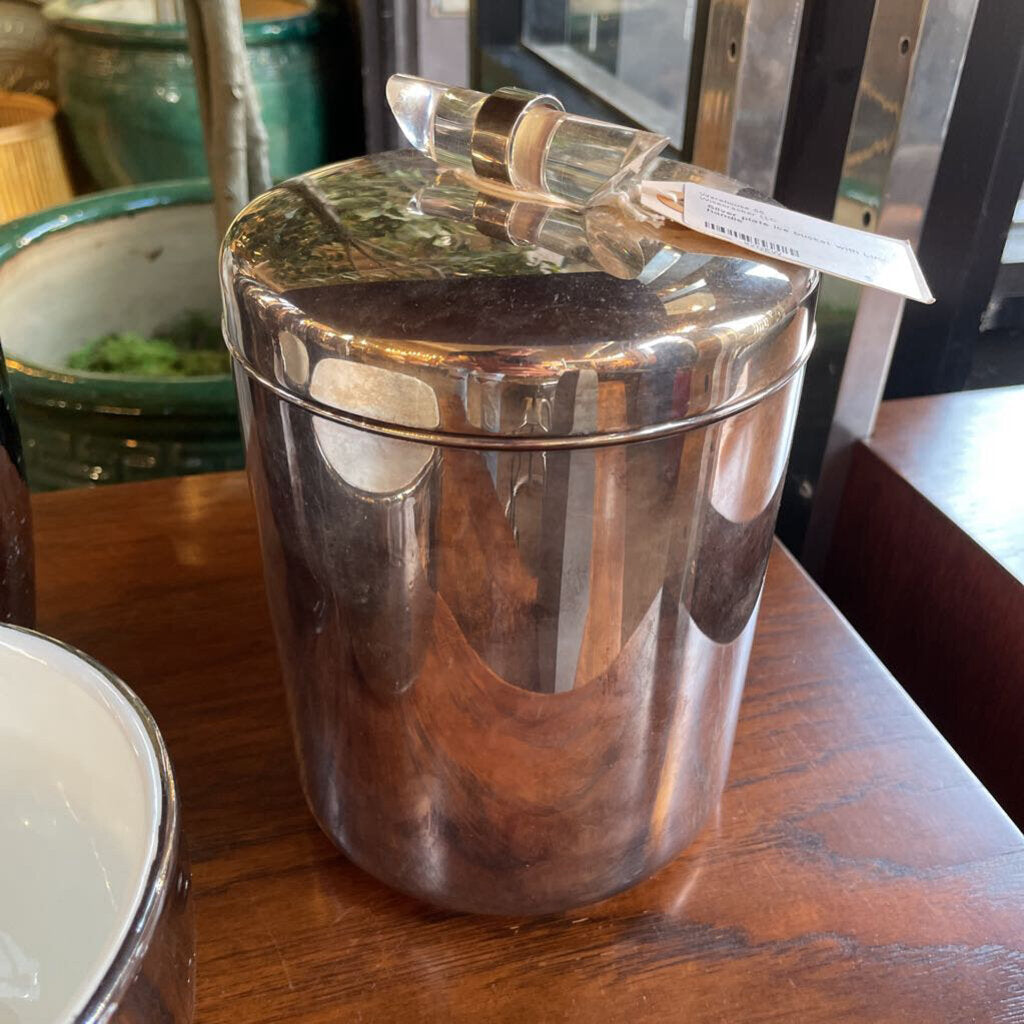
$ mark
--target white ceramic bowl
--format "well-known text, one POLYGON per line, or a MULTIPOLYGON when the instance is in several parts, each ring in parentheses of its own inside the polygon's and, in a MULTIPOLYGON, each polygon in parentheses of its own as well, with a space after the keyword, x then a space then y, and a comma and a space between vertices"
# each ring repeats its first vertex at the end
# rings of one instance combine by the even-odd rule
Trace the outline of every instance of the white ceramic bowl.
POLYGON ((169 759, 154 721, 137 697, 121 682, 79 652, 40 634, 10 626, 0 626, 0 1024, 67 1024, 71 1022, 156 1020, 182 1022, 192 1019, 194 934, 189 904, 188 871, 182 849, 176 791, 169 759))

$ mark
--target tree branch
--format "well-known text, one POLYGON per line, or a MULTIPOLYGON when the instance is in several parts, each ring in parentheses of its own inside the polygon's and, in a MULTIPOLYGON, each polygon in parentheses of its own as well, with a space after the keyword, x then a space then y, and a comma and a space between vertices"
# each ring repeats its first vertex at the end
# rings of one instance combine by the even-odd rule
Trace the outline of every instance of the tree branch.
POLYGON ((246 102, 245 106, 248 159, 248 179, 250 199, 268 190, 272 185, 269 163, 269 144, 268 135, 261 114, 258 94, 252 81, 251 70, 246 62, 246 102))
POLYGON ((205 37, 202 20, 202 14, 197 0, 184 0, 184 17, 189 49, 192 60, 197 91, 197 102, 202 128, 205 152, 207 156, 208 166, 212 149, 212 141, 210 136, 211 118, 211 107, 208 64, 205 37))
POLYGON ((239 0, 184 0, 186 22, 197 87, 197 96, 212 187, 217 228, 222 238, 233 219, 249 200, 270 187, 267 133, 260 115, 258 96, 253 84, 245 41, 239 0))
POLYGON ((201 13, 207 54, 211 112, 211 149, 208 155, 214 191, 214 201, 218 230, 222 238, 231 221, 249 199, 246 125, 245 120, 245 74, 247 58, 242 30, 241 12, 238 0, 198 0, 201 13))

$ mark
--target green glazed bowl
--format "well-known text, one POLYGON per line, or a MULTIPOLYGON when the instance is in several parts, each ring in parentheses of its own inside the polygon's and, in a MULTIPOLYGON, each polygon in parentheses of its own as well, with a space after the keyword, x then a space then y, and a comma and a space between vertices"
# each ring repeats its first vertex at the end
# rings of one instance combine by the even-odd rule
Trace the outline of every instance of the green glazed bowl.
POLYGON ((217 315, 220 308, 216 235, 206 181, 165 183, 101 193, 0 226, 0 329, 24 446, 29 484, 38 490, 239 468, 243 465, 235 391, 230 375, 178 379, 133 377, 68 370, 65 365, 71 352, 95 337, 118 330, 146 334, 184 311, 195 309, 217 315))
MULTIPOLYGON (((102 189, 142 182, 206 176, 207 172, 193 71, 184 23, 152 23, 153 0, 54 0, 43 9, 56 34, 58 98, 84 166, 102 189)), ((260 0, 256 15, 275 11, 285 16, 246 21, 244 28, 251 69, 268 135, 271 172, 275 180, 289 177, 325 163, 325 113, 316 46, 318 16, 296 0, 260 0)))

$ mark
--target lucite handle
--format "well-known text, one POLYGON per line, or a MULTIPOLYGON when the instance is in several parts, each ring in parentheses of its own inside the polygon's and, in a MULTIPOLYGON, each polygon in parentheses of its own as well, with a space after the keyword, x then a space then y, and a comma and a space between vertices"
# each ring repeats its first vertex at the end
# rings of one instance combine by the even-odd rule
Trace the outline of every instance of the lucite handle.
POLYGON ((454 87, 406 75, 393 75, 388 82, 387 97, 397 122, 411 144, 437 162, 508 184, 521 191, 544 195, 578 206, 588 206, 616 191, 630 191, 669 141, 665 136, 567 114, 556 98, 509 87, 490 94, 454 87))

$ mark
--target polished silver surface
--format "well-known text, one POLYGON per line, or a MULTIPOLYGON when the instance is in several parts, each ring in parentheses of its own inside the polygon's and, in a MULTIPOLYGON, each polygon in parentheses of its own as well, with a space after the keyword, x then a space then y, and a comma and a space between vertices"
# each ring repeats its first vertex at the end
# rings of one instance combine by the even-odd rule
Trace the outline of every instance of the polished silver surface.
MULTIPOLYGON (((223 250, 222 271, 227 341, 240 365, 267 387, 324 416, 398 437, 473 447, 571 447, 666 434, 737 412, 769 393, 802 365, 810 349, 810 319, 817 279, 815 272, 770 260, 674 225, 657 226, 612 206, 580 211, 550 208, 565 230, 518 244, 495 239, 454 218, 424 215, 413 201, 419 192, 438 183, 436 166, 416 153, 400 152, 352 161, 287 182, 254 201, 234 223, 223 250), (590 370, 595 400, 607 411, 596 428, 574 416, 575 379, 590 370), (294 353, 291 370, 283 353, 294 353)), ((659 161, 654 177, 701 180, 738 190, 738 184, 671 161, 659 161)))
POLYGON ((726 174, 769 196, 774 190, 789 103, 804 4, 802 0, 711 0, 693 150, 694 163, 726 174))
MULTIPOLYGON (((233 351, 269 598, 306 796, 321 826, 358 865, 399 889, 448 908, 491 913, 539 913, 599 900, 644 878, 677 854, 699 831, 724 784, 806 357, 813 337, 814 275, 755 258, 688 232, 659 229, 612 211, 588 215, 488 196, 488 226, 514 224, 519 247, 477 230, 479 192, 396 157, 350 164, 320 174, 317 188, 335 217, 297 207, 294 190, 272 193, 237 221, 223 253, 227 335, 233 351), (373 193, 391 211, 379 234, 358 236, 354 226, 373 193), (309 232, 298 249, 289 229, 309 232)), ((676 165, 663 168, 665 178, 696 173, 676 165)))
MULTIPOLYGON (((833 220, 918 244, 935 181, 977 7, 977 0, 897 0, 876 4, 833 220)), ((830 545, 852 443, 870 435, 882 397, 905 305, 900 297, 826 277, 822 284, 820 304, 831 320, 843 319, 851 324, 833 416, 802 556, 811 573, 821 572, 830 545)))
POLYGON ((259 519, 267 586, 307 799, 320 825, 358 865, 389 884, 446 908, 489 913, 543 913, 600 899, 649 875, 695 838, 724 784, 774 522, 800 378, 735 418, 653 441, 575 450, 500 452, 445 448, 381 436, 313 416, 242 375, 240 382, 250 478, 259 519))
MULTIPOLYGON (((127 700, 144 727, 159 768, 161 804, 156 852, 143 896, 127 935, 105 975, 73 1024, 150 1024, 157 1021, 167 1024, 190 1024, 194 1015, 195 929, 191 898, 191 879, 189 861, 181 830, 179 799, 172 766, 157 725, 145 705, 120 679, 82 652, 51 637, 43 637, 48 643, 61 647, 92 666, 127 700)), ((43 636, 31 630, 8 626, 21 632, 43 636)))

